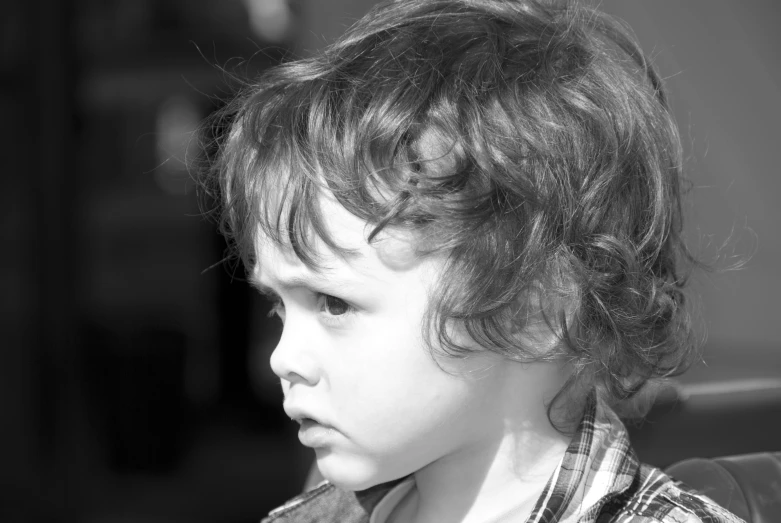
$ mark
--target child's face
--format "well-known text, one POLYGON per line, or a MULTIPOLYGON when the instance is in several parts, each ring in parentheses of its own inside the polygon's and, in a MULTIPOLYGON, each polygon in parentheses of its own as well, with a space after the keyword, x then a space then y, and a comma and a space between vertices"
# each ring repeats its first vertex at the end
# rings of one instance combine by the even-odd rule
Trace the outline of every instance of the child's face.
POLYGON ((323 212, 336 239, 341 245, 357 249, 358 256, 345 260, 323 249, 322 253, 329 269, 321 275, 307 268, 291 251, 261 237, 258 242, 258 261, 253 277, 257 285, 274 293, 281 303, 278 311, 285 324, 282 337, 271 357, 272 370, 282 379, 285 411, 293 418, 312 418, 320 423, 303 422, 299 436, 303 444, 315 448, 318 465, 324 476, 343 488, 359 490, 409 474, 437 460, 489 444, 485 440, 502 433, 496 403, 502 396, 502 365, 497 356, 484 352, 466 361, 441 360, 443 366, 460 374, 454 377, 440 369, 431 358, 422 338, 421 324, 432 287, 436 282, 444 261, 438 257, 416 258, 406 241, 387 237, 372 246, 365 241, 370 228, 333 201, 323 198, 323 212))

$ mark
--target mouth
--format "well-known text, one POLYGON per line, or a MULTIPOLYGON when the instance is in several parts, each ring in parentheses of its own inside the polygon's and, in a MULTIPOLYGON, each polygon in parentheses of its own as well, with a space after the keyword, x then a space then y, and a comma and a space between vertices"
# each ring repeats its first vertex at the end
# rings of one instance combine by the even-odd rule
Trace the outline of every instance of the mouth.
POLYGON ((322 424, 311 418, 303 417, 296 420, 300 423, 300 428, 298 434, 299 439, 302 444, 308 447, 315 448, 323 448, 333 444, 337 433, 332 427, 322 424))
POLYGON ((286 406, 285 412, 291 419, 299 424, 299 429, 298 434, 300 442, 304 445, 313 448, 324 448, 329 446, 335 444, 338 439, 339 433, 334 427, 313 416, 307 411, 290 406, 286 406))
POLYGON ((311 417, 307 416, 298 416, 291 419, 298 423, 302 428, 315 426, 319 426, 328 429, 333 429, 333 427, 327 424, 322 422, 316 418, 311 417))
POLYGON ((321 420, 313 416, 309 413, 305 411, 294 408, 285 408, 285 412, 291 420, 296 422, 300 425, 303 425, 305 423, 308 425, 312 425, 314 424, 329 428, 334 428, 329 425, 321 420))

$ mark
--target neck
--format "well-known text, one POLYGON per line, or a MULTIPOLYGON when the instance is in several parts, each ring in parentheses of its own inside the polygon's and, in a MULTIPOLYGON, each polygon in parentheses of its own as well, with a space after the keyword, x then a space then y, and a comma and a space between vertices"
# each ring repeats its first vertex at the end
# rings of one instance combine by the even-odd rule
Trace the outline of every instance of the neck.
POLYGON ((510 435, 497 442, 492 455, 490 449, 466 449, 462 453, 434 463, 415 473, 416 488, 411 500, 415 506, 414 522, 456 521, 464 523, 484 523, 497 520, 507 513, 511 513, 526 516, 533 509, 549 478, 559 464, 569 442, 568 438, 524 434, 520 435, 510 435), (463 471, 476 471, 469 474, 463 471))
MULTIPOLYGON (((524 521, 531 512, 552 474, 558 467, 571 439, 555 430, 548 420, 544 402, 540 400, 538 409, 518 409, 517 401, 488 407, 497 413, 493 417, 498 423, 489 425, 472 443, 431 463, 414 474, 416 486, 399 509, 404 515, 397 520, 418 523, 449 521, 464 523, 484 523, 502 521, 524 521)), ((504 390, 503 398, 523 398, 518 390, 504 390)), ((520 383, 513 379, 509 383, 520 383)))

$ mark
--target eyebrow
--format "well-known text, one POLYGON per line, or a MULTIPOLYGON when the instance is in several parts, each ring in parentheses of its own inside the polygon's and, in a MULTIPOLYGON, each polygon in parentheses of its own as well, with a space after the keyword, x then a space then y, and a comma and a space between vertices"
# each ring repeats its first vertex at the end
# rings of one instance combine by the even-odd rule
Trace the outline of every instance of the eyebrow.
POLYGON ((262 282, 258 279, 253 276, 248 279, 249 285, 262 295, 268 298, 275 298, 277 295, 275 291, 270 287, 262 282))
POLYGON ((315 277, 299 276, 295 276, 282 280, 276 280, 270 284, 265 283, 253 274, 249 279, 250 285, 263 295, 269 297, 276 297, 278 289, 286 289, 305 288, 311 291, 326 294, 338 293, 340 289, 350 288, 355 287, 348 282, 342 280, 320 279, 315 277))

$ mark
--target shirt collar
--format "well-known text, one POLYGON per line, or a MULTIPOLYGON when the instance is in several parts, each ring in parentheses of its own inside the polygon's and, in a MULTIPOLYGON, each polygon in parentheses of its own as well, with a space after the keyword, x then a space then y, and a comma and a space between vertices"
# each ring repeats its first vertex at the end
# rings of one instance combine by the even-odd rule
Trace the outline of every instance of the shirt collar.
POLYGON ((588 399, 582 420, 562 459, 561 464, 551 477, 526 523, 563 522, 571 521, 593 522, 604 504, 610 499, 629 489, 638 472, 639 462, 631 447, 626 429, 618 416, 593 392, 588 399))

